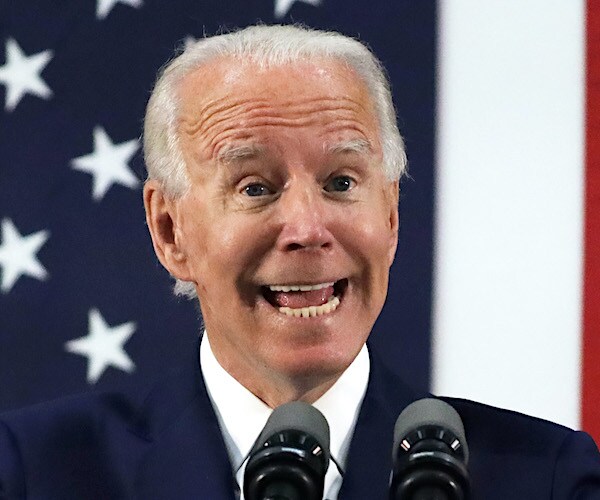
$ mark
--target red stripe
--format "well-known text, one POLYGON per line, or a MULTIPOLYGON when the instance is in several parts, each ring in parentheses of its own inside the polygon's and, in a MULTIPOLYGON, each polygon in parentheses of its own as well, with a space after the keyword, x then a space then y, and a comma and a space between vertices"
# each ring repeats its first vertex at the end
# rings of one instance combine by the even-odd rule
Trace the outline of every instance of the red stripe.
POLYGON ((583 372, 582 395, 582 427, 593 436, 597 443, 600 443, 600 3, 596 0, 587 0, 587 39, 586 114, 586 172, 584 289, 583 314, 583 372))

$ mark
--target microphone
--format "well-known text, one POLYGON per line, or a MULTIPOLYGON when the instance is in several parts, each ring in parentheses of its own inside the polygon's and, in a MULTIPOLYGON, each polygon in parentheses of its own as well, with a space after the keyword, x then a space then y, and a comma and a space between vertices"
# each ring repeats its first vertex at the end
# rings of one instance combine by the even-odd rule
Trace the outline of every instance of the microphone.
POLYGON ((330 453, 329 448, 330 440, 328 423, 321 412, 308 403, 297 401, 281 405, 273 411, 252 449, 244 474, 244 496, 246 500, 321 500, 323 496, 325 474, 329 465, 330 453))
POLYGON ((470 492, 467 466, 468 462, 468 451, 463 424, 455 408, 440 400, 427 398, 416 401, 405 408, 396 421, 394 432, 394 443, 392 453, 393 469, 390 481, 390 500, 468 500, 470 492))

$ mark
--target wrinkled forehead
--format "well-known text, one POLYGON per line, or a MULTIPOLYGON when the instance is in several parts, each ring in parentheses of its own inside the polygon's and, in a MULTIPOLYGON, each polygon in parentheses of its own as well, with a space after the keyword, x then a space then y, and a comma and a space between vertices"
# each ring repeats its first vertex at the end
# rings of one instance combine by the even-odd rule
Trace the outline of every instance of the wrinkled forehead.
POLYGON ((373 143, 373 149, 379 149, 379 133, 374 105, 366 86, 352 68, 335 59, 321 57, 265 67, 253 62, 227 58, 212 61, 186 75, 179 85, 179 131, 185 135, 202 136, 213 132, 220 137, 226 136, 229 128, 239 130, 244 127, 261 123, 260 119, 283 123, 291 122, 322 123, 323 127, 344 127, 360 129, 366 140, 373 143))

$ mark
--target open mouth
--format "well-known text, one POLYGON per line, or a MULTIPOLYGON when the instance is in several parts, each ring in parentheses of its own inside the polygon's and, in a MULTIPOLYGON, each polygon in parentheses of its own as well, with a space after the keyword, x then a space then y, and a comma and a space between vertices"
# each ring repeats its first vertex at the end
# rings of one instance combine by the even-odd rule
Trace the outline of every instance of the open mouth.
POLYGON ((345 291, 348 285, 348 279, 344 278, 335 282, 327 282, 309 285, 305 284, 271 285, 261 287, 262 293, 265 299, 281 313, 289 316, 306 318, 320 316, 334 312, 341 302, 345 291))

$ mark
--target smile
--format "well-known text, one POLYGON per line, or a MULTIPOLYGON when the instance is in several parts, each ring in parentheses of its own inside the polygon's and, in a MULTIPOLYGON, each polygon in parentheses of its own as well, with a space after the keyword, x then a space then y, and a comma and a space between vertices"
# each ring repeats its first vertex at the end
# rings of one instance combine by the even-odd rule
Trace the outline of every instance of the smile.
POLYGON ((287 316, 301 318, 307 318, 320 316, 332 313, 339 306, 348 283, 348 279, 314 284, 282 284, 262 286, 263 295, 267 301, 281 313, 287 316))

